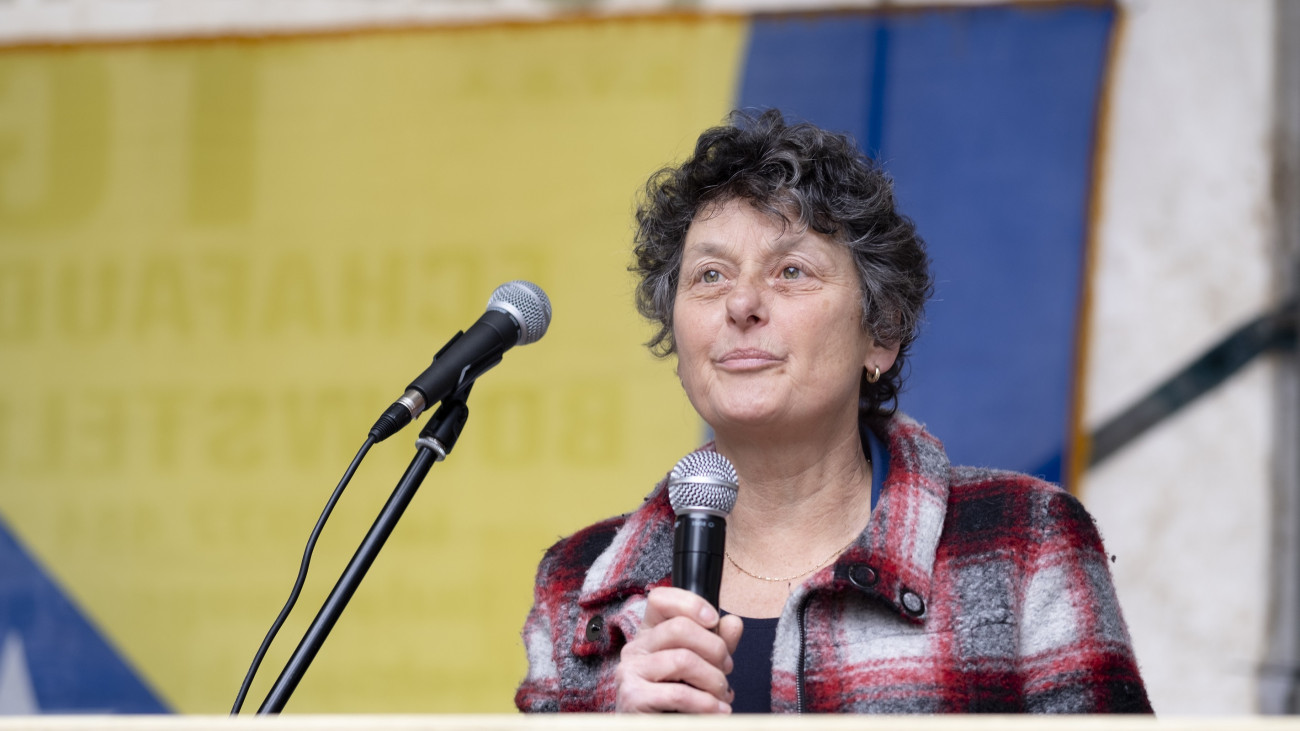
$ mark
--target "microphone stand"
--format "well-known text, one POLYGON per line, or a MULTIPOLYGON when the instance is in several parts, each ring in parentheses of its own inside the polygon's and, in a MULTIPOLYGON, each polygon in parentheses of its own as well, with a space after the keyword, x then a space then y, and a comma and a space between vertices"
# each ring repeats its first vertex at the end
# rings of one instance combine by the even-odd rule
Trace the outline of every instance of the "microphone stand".
POLYGON ((443 460, 451 452, 468 417, 467 401, 472 382, 443 402, 420 433, 416 454, 352 558, 258 710, 259 715, 279 713, 296 687, 424 479, 433 463, 443 460))

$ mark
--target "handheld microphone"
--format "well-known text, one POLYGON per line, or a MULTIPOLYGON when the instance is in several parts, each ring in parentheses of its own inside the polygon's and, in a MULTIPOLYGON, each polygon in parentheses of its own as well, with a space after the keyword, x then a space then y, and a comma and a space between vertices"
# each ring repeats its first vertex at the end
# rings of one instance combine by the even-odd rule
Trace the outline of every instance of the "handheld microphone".
POLYGON ((546 333, 552 316, 551 302, 543 290, 531 282, 516 280, 501 285, 492 292, 485 312, 468 330, 456 333, 435 355, 432 364, 413 380, 401 397, 383 413, 369 433, 376 443, 384 440, 408 424, 431 404, 439 402, 472 383, 478 377, 501 361, 504 352, 515 345, 526 345, 537 341, 546 333))
POLYGON ((703 597, 718 608, 724 558, 726 520, 734 506, 738 493, 738 478, 734 467, 727 458, 715 452, 694 452, 681 459, 670 473, 667 487, 670 501, 675 514, 672 583, 673 587, 684 588, 703 597))

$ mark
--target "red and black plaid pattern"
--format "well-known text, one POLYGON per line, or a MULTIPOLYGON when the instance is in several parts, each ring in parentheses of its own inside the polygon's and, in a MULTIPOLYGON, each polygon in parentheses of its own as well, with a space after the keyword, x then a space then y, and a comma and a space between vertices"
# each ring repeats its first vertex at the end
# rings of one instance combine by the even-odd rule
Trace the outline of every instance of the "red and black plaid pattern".
MULTIPOLYGON (((1074 497, 1040 480, 1010 472, 950 467, 940 443, 909 418, 898 414, 889 421, 884 436, 891 455, 890 471, 871 521, 853 548, 794 590, 779 621, 773 659, 773 712, 966 713, 984 712, 1147 713, 1151 710, 1112 585, 1103 545, 1090 517, 1074 497)), ((515 697, 523 711, 609 711, 614 705, 613 673, 621 648, 639 624, 648 590, 670 581, 673 515, 662 482, 638 511, 591 526, 551 547, 539 566, 534 605, 523 630, 530 670, 515 697)))

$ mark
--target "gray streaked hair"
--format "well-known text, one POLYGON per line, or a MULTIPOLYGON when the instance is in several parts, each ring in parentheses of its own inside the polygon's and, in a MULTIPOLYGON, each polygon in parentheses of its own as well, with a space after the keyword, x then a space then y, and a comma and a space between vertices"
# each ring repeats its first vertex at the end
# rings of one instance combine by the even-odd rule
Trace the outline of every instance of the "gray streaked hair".
POLYGON ((891 179, 847 137, 807 123, 787 124, 779 110, 769 110, 756 115, 741 111, 732 112, 726 124, 705 130, 698 139, 692 156, 680 165, 663 168, 650 176, 637 209, 633 270, 640 278, 635 295, 639 312, 659 327, 647 345, 654 354, 663 358, 676 351, 672 332, 673 312, 686 233, 694 219, 712 206, 739 199, 800 229, 809 228, 845 245, 854 257, 861 287, 863 329, 881 344, 900 347, 894 366, 874 384, 863 378, 861 395, 869 412, 890 414, 901 386, 904 359, 918 332, 925 304, 933 289, 929 258, 913 222, 896 209, 891 179))

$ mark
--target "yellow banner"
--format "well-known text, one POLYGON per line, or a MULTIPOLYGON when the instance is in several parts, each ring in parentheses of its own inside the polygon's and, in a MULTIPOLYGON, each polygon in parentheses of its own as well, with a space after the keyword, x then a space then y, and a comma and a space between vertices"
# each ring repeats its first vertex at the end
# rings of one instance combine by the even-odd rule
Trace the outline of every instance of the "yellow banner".
MULTIPOLYGON (((311 524, 372 422, 452 334, 476 320, 494 286, 517 277, 535 281, 553 298, 555 319, 542 342, 515 350, 475 387, 464 437, 447 462, 437 465, 288 706, 287 712, 507 712, 525 665, 519 634, 540 552, 556 538, 601 517, 629 510, 701 435, 671 370, 640 347, 651 331, 632 310, 629 246, 633 195, 652 170, 685 154, 699 130, 720 120, 731 103, 745 33, 742 19, 668 18, 372 33, 319 37, 12 49, 0 55, 0 515, 171 707, 191 714, 225 712, 258 643, 287 595, 311 524)), ((373 450, 324 532, 304 598, 263 668, 248 704, 255 708, 413 454, 415 426, 373 450)))

